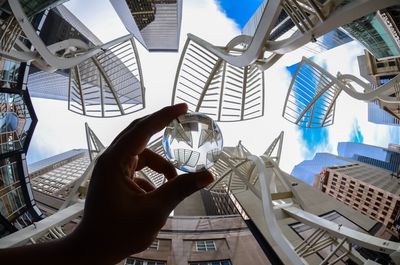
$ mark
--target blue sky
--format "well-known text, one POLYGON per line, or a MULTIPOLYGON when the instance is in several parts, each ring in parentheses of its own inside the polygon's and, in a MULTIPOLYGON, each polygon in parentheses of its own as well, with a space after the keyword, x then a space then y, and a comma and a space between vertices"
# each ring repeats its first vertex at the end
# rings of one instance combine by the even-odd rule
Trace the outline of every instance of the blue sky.
POLYGON ((236 22, 241 30, 248 20, 257 9, 263 1, 264 0, 218 0, 217 2, 219 5, 221 9, 226 15, 229 18, 236 22))
MULTIPOLYGON (((68 111, 66 102, 37 99, 32 99, 39 121, 32 140, 27 159, 29 163, 76 148, 87 148, 84 126, 85 121, 105 145, 109 144, 119 132, 135 119, 141 117, 170 104, 174 78, 182 47, 188 32, 192 33, 214 44, 224 45, 240 33, 241 27, 262 1, 196 0, 184 0, 181 36, 181 47, 178 53, 150 53, 136 42, 142 66, 146 91, 147 105, 145 110, 118 118, 106 119, 87 118, 68 111)), ((305 159, 311 159, 316 152, 325 152, 336 153, 337 142, 352 140, 385 147, 391 142, 400 143, 400 127, 371 124, 367 120, 367 104, 353 99, 344 94, 340 95, 336 107, 335 123, 327 129, 303 129, 296 126, 282 118, 282 109, 291 78, 291 66, 300 61, 302 56, 306 55, 304 50, 300 49, 285 56, 275 65, 265 72, 266 88, 265 117, 238 123, 219 123, 226 146, 235 146, 239 140, 254 154, 261 155, 282 129, 285 133, 285 137, 280 165, 283 170, 290 173, 293 167, 305 159)), ((66 5, 79 18, 104 42, 126 34, 126 31, 108 0, 69 0, 66 5), (92 8, 92 12, 87 12, 87 8, 92 8)), ((324 66, 332 74, 339 72, 358 75, 356 57, 364 52, 362 46, 354 41, 324 53, 314 58, 318 64, 324 66)))

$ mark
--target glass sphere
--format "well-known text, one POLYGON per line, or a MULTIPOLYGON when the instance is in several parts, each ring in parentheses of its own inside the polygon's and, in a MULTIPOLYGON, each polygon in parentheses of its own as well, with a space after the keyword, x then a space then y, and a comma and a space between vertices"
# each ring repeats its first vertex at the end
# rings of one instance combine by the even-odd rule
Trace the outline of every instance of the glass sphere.
POLYGON ((173 120, 165 129, 163 139, 163 146, 168 159, 177 169, 187 172, 198 172, 210 168, 217 160, 222 152, 223 144, 223 138, 219 126, 209 117, 200 113, 188 113, 173 120))

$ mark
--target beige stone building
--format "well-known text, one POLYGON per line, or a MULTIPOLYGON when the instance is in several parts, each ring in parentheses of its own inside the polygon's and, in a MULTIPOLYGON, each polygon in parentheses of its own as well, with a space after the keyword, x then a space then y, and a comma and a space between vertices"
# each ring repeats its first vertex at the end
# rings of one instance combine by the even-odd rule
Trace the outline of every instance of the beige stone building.
MULTIPOLYGON (((390 58, 382 60, 377 60, 372 54, 365 50, 365 54, 357 58, 358 60, 359 68, 361 76, 368 80, 373 86, 379 86, 385 84, 400 73, 400 58, 398 57, 390 58)), ((369 104, 369 121, 376 122, 376 120, 381 120, 377 123, 381 123, 389 118, 384 118, 385 115, 383 114, 374 116, 371 112, 380 112, 376 110, 373 111, 374 107, 372 104, 378 105, 380 109, 381 109, 395 118, 395 124, 398 125, 400 117, 400 104, 387 103, 383 102, 374 102, 369 104)))
POLYGON ((321 191, 326 193, 356 210, 385 225, 390 230, 397 235, 395 227, 396 220, 398 219, 397 214, 400 207, 400 182, 390 172, 376 167, 361 163, 356 163, 347 165, 326 168, 315 181, 314 186, 318 186, 321 191))
POLYGON ((170 217, 151 246, 145 251, 130 257, 118 264, 165 265, 165 264, 172 265, 208 265, 255 264, 260 265, 267 264, 271 264, 261 248, 248 228, 244 220, 239 216, 231 215, 233 216, 214 216, 192 217, 170 217))

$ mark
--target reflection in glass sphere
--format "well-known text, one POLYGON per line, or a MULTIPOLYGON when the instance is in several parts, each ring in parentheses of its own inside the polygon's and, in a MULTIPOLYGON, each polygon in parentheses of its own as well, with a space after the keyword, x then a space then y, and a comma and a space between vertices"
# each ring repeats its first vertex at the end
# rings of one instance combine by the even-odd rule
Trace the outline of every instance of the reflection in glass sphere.
POLYGON ((174 166, 179 169, 186 172, 198 172, 210 168, 217 160, 222 151, 223 145, 223 138, 219 127, 212 119, 205 115, 200 113, 187 113, 174 120, 166 127, 163 138, 163 146, 167 157, 174 166))

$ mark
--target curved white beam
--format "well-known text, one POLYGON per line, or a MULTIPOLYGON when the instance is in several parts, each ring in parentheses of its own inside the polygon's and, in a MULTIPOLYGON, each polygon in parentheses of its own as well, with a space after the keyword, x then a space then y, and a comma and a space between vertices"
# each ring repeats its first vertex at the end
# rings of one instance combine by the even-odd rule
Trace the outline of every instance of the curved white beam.
POLYGON ((233 55, 229 53, 194 35, 190 34, 190 38, 197 43, 208 50, 215 55, 233 65, 240 67, 244 67, 254 62, 258 57, 263 48, 265 40, 271 31, 279 15, 282 8, 281 5, 281 0, 269 0, 266 5, 264 13, 257 28, 256 32, 251 42, 245 52, 239 56, 233 55))
MULTIPOLYGON (((192 34, 188 34, 191 40, 203 47, 216 56, 237 67, 243 67, 253 63, 259 58, 262 52, 267 51, 282 55, 294 50, 306 44, 312 40, 325 34, 332 30, 378 10, 398 4, 398 0, 354 0, 344 6, 339 8, 328 15, 324 21, 318 21, 316 25, 311 29, 303 33, 298 31, 287 39, 279 41, 268 41, 269 35, 282 8, 281 4, 282 0, 269 0, 251 42, 245 51, 240 55, 233 55, 226 51, 192 34)), ((268 65, 272 63, 269 58, 266 62, 270 61, 268 65)), ((273 57, 277 61, 277 57, 273 57)))
POLYGON ((393 78, 388 82, 374 89, 372 89, 369 85, 353 75, 344 75, 340 74, 336 77, 332 75, 320 66, 308 59, 303 57, 301 62, 292 80, 288 91, 283 110, 283 117, 293 123, 306 127, 323 127, 333 124, 335 102, 342 91, 355 99, 370 102, 376 100, 388 104, 400 104, 400 96, 398 92, 400 89, 400 74, 393 78), (353 87, 351 83, 355 83, 363 89, 363 91, 358 91, 353 87), (313 112, 314 107, 319 110, 317 115, 313 112))
POLYGON ((53 67, 59 69, 65 69, 73 67, 95 55, 103 50, 111 47, 117 44, 127 40, 131 38, 130 34, 116 39, 109 42, 100 46, 96 46, 96 47, 82 54, 75 57, 67 58, 61 57, 54 55, 51 51, 43 42, 37 34, 35 30, 24 12, 22 7, 19 1, 13 0, 8 0, 11 9, 20 26, 27 37, 37 51, 46 62, 53 67))
POLYGON ((271 198, 271 196, 266 169, 263 160, 257 156, 251 155, 247 157, 247 158, 255 163, 257 169, 259 173, 259 178, 261 189, 261 193, 262 203, 265 221, 268 232, 271 236, 277 245, 282 251, 286 257, 290 264, 296 265, 305 264, 303 260, 299 257, 283 234, 276 219, 271 198))
POLYGON ((400 243, 375 237, 365 233, 360 232, 338 224, 305 211, 297 207, 290 206, 282 209, 293 217, 293 218, 313 227, 317 227, 323 230, 328 232, 338 238, 346 238, 349 242, 366 248, 372 250, 383 253, 390 254, 396 251, 400 248, 400 243))

